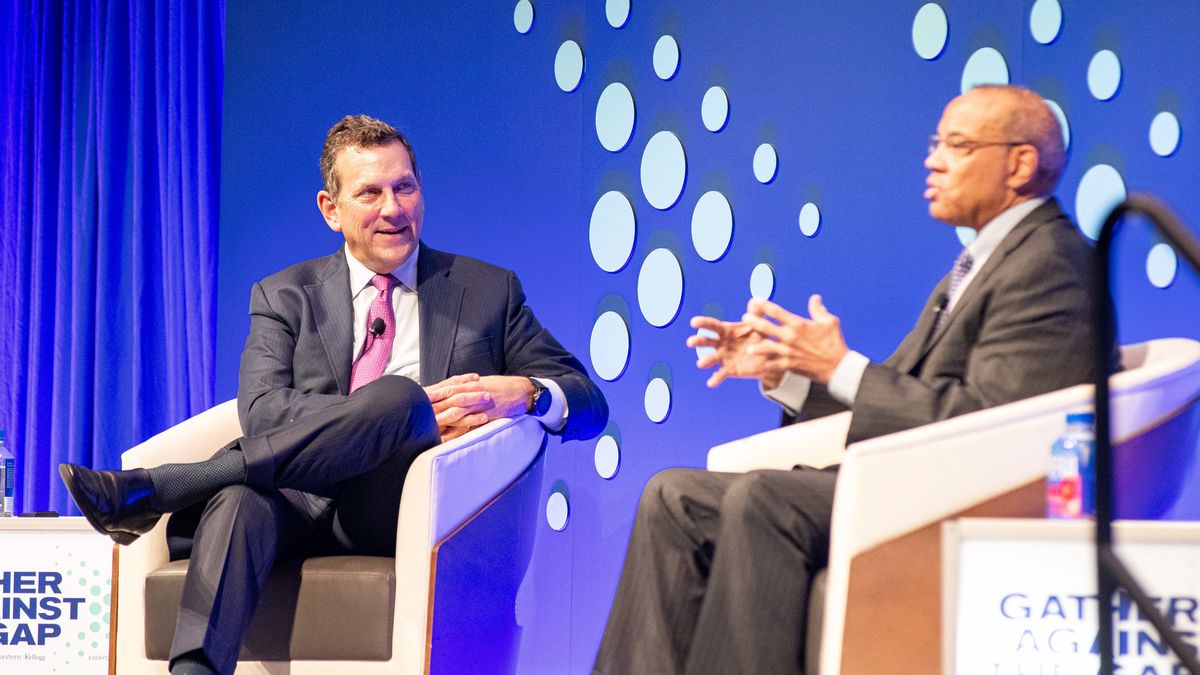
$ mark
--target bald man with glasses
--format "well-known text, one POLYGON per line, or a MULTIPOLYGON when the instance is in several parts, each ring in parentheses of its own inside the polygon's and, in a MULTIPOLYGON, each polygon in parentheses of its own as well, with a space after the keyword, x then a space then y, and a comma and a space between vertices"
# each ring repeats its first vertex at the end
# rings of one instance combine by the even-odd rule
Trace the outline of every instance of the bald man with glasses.
MULTIPOLYGON (((785 425, 851 409, 847 444, 907 429, 1092 380, 1088 311, 1091 249, 1051 195, 1062 173, 1066 155, 1058 121, 1039 95, 1017 86, 984 86, 969 91, 948 103, 929 146, 925 194, 931 216, 946 224, 978 232, 931 295, 915 326, 889 359, 877 364, 846 345, 839 322, 816 294, 810 298, 808 319, 767 300, 752 299, 740 322, 694 316, 691 326, 711 330, 715 337, 690 336, 687 346, 714 348, 697 365, 716 369, 707 383, 712 388, 731 377, 757 379, 765 395, 781 406, 785 425)), ((623 571, 593 672, 624 675, 682 673, 796 673, 802 670, 808 587, 812 575, 827 564, 832 507, 837 469, 726 473, 670 468, 650 478, 639 505, 623 571)))

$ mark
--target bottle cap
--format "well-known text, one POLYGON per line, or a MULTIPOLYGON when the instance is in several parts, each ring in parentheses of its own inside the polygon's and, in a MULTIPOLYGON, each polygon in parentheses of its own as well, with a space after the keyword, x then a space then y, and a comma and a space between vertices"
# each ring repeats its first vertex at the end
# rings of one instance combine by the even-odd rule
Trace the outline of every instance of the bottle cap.
POLYGON ((1094 412, 1076 412, 1067 414, 1066 419, 1067 424, 1094 424, 1095 418, 1094 412))

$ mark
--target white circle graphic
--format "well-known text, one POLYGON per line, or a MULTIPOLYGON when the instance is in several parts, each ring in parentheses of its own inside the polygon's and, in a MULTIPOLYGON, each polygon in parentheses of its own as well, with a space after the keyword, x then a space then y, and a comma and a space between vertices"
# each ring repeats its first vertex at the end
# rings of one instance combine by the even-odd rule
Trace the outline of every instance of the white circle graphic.
POLYGON ((798 222, 801 233, 810 238, 815 236, 819 229, 821 219, 819 208, 816 204, 810 202, 803 204, 798 217, 798 222))
POLYGON ((631 138, 635 123, 635 106, 633 97, 629 89, 623 83, 615 82, 608 85, 601 94, 596 104, 595 123, 597 136, 602 146, 611 152, 617 152, 625 148, 631 138))
POLYGON ((639 274, 637 288, 639 306, 646 321, 656 327, 666 327, 677 317, 681 306, 683 293, 683 274, 679 261, 673 252, 663 247, 651 252, 644 261, 639 274))
POLYGON ((567 40, 561 44, 556 54, 554 66, 555 79, 558 86, 564 92, 572 92, 578 87, 583 75, 584 65, 584 59, 581 47, 574 40, 567 40))
POLYGON ((750 292, 752 297, 762 299, 771 299, 775 286, 775 275, 772 266, 766 263, 759 263, 752 271, 750 279, 750 292))
POLYGON ((703 123, 706 129, 713 132, 718 132, 722 130, 727 122, 729 111, 729 102, 727 94, 721 86, 712 86, 706 92, 702 100, 701 109, 701 115, 703 123))
POLYGON ((625 195, 617 191, 609 191, 599 198, 593 210, 589 226, 589 242, 592 255, 597 264, 604 272, 615 273, 624 268, 632 255, 636 234, 636 221, 633 206, 625 195))
POLYGON ((683 146, 678 137, 670 131, 660 131, 650 138, 643 152, 640 173, 641 184, 645 197, 651 205, 660 210, 666 210, 675 204, 682 194, 686 177, 686 157, 683 146))
POLYGON ((594 450, 594 464, 597 474, 604 479, 611 479, 616 475, 620 462, 620 451, 616 440, 610 435, 605 434, 599 439, 594 450))
POLYGON ((671 407, 671 392, 669 386, 663 378, 653 378, 646 387, 644 397, 644 406, 647 417, 654 423, 662 423, 669 415, 671 407))
POLYGON ((1157 288, 1167 288, 1175 281, 1178 265, 1177 256, 1173 248, 1165 243, 1159 243, 1151 248, 1146 260, 1146 271, 1149 281, 1157 288))
POLYGON ((994 48, 984 47, 974 52, 969 58, 963 70, 960 86, 960 91, 964 93, 977 86, 987 84, 1009 84, 1009 73, 1007 64, 1002 54, 994 48))
POLYGON ((590 353, 593 369, 599 377, 607 381, 614 381, 622 375, 627 365, 630 351, 630 336, 627 324, 617 312, 606 311, 597 318, 592 330, 590 340, 590 353))
POLYGON ((669 35, 662 35, 656 44, 653 53, 653 67, 656 74, 662 80, 670 80, 677 73, 680 57, 679 46, 675 38, 669 35))
POLYGON ((713 262, 720 260, 729 249, 733 232, 733 216, 731 207, 727 199, 718 191, 710 191, 701 196, 694 209, 691 222, 691 232, 693 244, 697 253, 706 261, 713 262))
POLYGON ((1061 29, 1063 15, 1061 6, 1058 0, 1036 0, 1030 12, 1029 22, 1031 34, 1039 44, 1050 44, 1058 37, 1061 29))
MULTIPOLYGON (((716 348, 702 346, 695 349, 697 359, 701 359, 708 355, 716 352, 716 348)), ((706 337, 715 338, 719 335, 716 332, 705 328, 701 328, 697 330, 697 335, 706 337)))
POLYGON ((1119 172, 1111 166, 1104 164, 1098 164, 1088 169, 1080 181, 1076 192, 1075 209, 1079 226, 1085 235, 1094 240, 1097 238, 1105 220, 1114 207, 1123 201, 1126 196, 1125 184, 1119 172))
POLYGON ((759 145, 754 154, 753 161, 753 170, 755 177, 760 183, 768 184, 775 178, 778 166, 778 159, 777 154, 773 146, 767 142, 759 145))
POLYGON ((605 7, 607 22, 614 28, 622 28, 628 20, 630 12, 630 0, 607 0, 605 7))
POLYGON ((514 26, 517 31, 522 34, 527 34, 531 29, 534 18, 534 10, 533 6, 529 0, 519 0, 515 5, 513 18, 514 26))
POLYGON ((912 43, 917 54, 922 58, 928 60, 936 59, 943 51, 947 42, 948 30, 948 24, 945 12, 938 4, 930 2, 921 7, 915 16, 912 26, 912 43))
POLYGON ((1153 118, 1149 131, 1149 141, 1152 149, 1158 156, 1167 157, 1176 152, 1181 136, 1181 129, 1178 119, 1173 113, 1164 111, 1159 113, 1153 118))
POLYGON ((569 505, 566 496, 560 492, 556 491, 549 496, 546 505, 546 519, 549 526, 556 531, 561 531, 565 529, 569 518, 569 505))
POLYGON ((1070 126, 1067 118, 1065 112, 1057 102, 1049 99, 1043 99, 1057 118, 1063 137, 1064 149, 1069 149, 1070 145, 1070 126))
POLYGON ((1089 91, 1097 100, 1106 101, 1112 99, 1116 94, 1120 85, 1122 74, 1121 64, 1117 55, 1110 50, 1101 50, 1094 55, 1089 64, 1087 75, 1087 80, 1089 91))

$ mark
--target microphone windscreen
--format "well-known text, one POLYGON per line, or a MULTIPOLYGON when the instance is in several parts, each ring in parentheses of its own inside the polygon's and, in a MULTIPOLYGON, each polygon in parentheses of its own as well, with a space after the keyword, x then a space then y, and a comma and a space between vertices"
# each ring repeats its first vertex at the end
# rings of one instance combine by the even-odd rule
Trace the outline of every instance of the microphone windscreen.
POLYGON ((369 332, 374 335, 381 335, 386 329, 386 324, 382 318, 376 317, 369 327, 369 332))

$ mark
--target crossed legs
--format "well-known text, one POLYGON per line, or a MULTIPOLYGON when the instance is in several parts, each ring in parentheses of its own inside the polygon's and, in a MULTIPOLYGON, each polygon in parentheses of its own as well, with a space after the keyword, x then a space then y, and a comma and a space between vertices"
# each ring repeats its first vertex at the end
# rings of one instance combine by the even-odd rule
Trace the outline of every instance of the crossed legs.
POLYGON ((798 673, 801 669, 808 590, 811 575, 827 563, 830 521, 836 472, 807 469, 726 474, 690 469, 668 469, 651 478, 641 497, 623 569, 594 670, 604 674, 676 673, 798 673))

